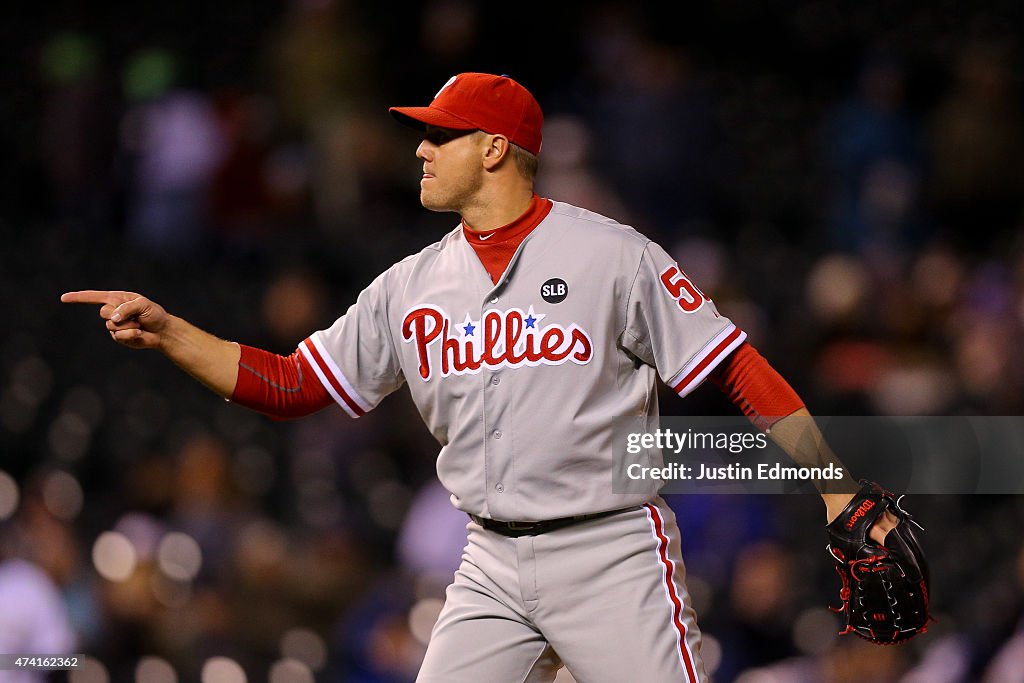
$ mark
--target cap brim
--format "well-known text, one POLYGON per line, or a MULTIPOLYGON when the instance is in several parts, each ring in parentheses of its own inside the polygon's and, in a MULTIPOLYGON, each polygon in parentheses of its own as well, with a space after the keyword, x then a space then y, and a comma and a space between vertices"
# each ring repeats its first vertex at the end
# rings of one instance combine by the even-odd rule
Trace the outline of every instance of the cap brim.
POLYGON ((393 118, 402 124, 418 130, 424 130, 427 125, 454 130, 474 130, 479 127, 461 118, 437 108, 429 107, 390 107, 389 111, 393 118))

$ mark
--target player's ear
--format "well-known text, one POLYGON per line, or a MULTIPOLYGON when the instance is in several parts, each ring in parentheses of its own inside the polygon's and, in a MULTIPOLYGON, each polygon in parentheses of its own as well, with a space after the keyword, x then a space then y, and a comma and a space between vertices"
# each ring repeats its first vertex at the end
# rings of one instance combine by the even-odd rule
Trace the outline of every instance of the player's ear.
POLYGON ((493 170, 504 159, 509 155, 511 142, 505 136, 498 134, 486 136, 483 151, 483 165, 486 170, 493 170))

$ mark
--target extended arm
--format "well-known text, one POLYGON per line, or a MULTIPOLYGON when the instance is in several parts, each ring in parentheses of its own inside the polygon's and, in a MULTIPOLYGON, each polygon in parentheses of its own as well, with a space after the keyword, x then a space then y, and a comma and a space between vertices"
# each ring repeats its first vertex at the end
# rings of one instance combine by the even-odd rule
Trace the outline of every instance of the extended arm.
POLYGON ((330 404, 333 400, 315 377, 314 371, 298 351, 287 357, 220 339, 175 316, 168 314, 164 308, 147 298, 132 292, 87 290, 67 293, 60 298, 64 303, 87 303, 101 305, 100 313, 112 338, 123 345, 133 348, 150 348, 159 350, 193 377, 221 396, 278 419, 292 418, 310 414, 330 404))
POLYGON ((240 352, 239 344, 220 339, 169 313, 160 305, 134 292, 86 290, 65 293, 60 297, 63 303, 82 303, 100 305, 100 316, 104 321, 112 339, 127 347, 157 349, 193 377, 224 398, 230 398, 235 390, 240 352))
MULTIPOLYGON (((828 445, 800 398, 790 386, 749 343, 744 343, 715 369, 710 377, 730 398, 756 426, 767 431, 772 439, 796 464, 807 467, 827 467, 830 463, 842 468, 844 479, 822 483, 819 489, 826 507, 827 521, 832 521, 853 498, 859 486, 828 445)), ((886 532, 896 524, 897 519, 887 512, 871 529, 871 537, 881 543, 886 532)))

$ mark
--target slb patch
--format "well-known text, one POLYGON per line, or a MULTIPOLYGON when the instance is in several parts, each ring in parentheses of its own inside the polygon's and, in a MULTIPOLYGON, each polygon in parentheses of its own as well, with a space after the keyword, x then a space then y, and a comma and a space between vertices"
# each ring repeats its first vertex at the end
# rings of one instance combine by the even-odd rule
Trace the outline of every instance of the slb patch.
POLYGON ((568 293, 568 287, 566 282, 559 278, 552 278, 543 283, 540 290, 541 296, 545 302, 553 304, 564 301, 568 293))

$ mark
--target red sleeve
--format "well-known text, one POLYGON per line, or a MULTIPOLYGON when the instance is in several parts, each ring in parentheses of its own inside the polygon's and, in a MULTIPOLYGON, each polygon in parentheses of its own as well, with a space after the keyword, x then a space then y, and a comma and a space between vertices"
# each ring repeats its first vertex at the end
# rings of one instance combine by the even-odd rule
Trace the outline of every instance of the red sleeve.
POLYGON ((783 418, 804 407, 804 403, 792 388, 750 344, 745 342, 715 368, 709 377, 740 409, 758 428, 766 430, 783 418))
POLYGON ((300 417, 311 414, 333 403, 333 399, 324 388, 308 363, 298 350, 288 357, 282 356, 241 344, 241 351, 236 386, 231 398, 233 402, 261 412, 277 419, 287 419, 300 417))

